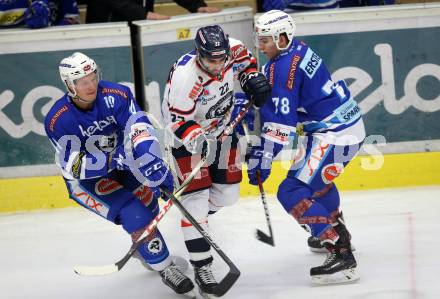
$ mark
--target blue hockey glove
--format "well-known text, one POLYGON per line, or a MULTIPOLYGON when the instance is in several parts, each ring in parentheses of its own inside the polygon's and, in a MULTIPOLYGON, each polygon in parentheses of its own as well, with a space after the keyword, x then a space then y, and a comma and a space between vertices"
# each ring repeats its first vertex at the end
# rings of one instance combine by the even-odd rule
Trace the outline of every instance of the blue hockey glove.
POLYGON ((146 179, 145 185, 146 185, 150 188, 152 192, 154 197, 157 198, 161 196, 160 188, 164 190, 171 193, 174 191, 174 180, 173 176, 171 172, 164 162, 164 161, 156 157, 152 162, 147 165, 140 168, 141 173, 142 172, 146 179))
POLYGON ((261 138, 261 145, 252 147, 249 154, 249 158, 247 162, 248 166, 248 171, 249 183, 253 185, 258 185, 257 172, 260 172, 260 178, 262 183, 270 176, 272 162, 274 157, 280 152, 283 147, 281 144, 270 141, 265 138, 261 138))
POLYGON ((258 185, 257 172, 259 172, 262 184, 270 175, 273 156, 272 152, 264 151, 263 147, 259 146, 254 146, 251 150, 249 155, 248 166, 248 173, 249 183, 253 185, 258 185))
POLYGON ((50 10, 46 2, 47 1, 34 1, 29 8, 27 8, 24 14, 25 22, 26 26, 30 28, 41 28, 49 26, 50 14, 50 10))
MULTIPOLYGON (((235 104, 232 111, 231 116, 231 120, 235 119, 238 115, 242 108, 248 103, 248 99, 244 93, 235 93, 235 104)), ((247 124, 249 129, 249 130, 253 131, 254 129, 254 121, 255 119, 254 108, 251 106, 247 113, 245 115, 243 119, 247 124)), ((243 127, 242 122, 239 122, 235 128, 236 132, 237 132, 241 135, 245 135, 243 127)))

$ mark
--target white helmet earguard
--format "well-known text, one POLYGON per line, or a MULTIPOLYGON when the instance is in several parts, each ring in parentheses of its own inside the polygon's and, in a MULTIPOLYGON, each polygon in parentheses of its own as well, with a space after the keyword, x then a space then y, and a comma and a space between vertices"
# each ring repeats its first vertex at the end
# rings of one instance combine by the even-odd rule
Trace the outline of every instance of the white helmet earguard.
POLYGON ((255 24, 255 31, 256 37, 264 37, 268 36, 272 37, 276 45, 279 50, 284 50, 288 48, 291 44, 295 33, 296 27, 295 23, 292 17, 288 14, 282 11, 278 10, 272 10, 265 13, 258 18, 255 24), (288 39, 288 43, 286 47, 280 48, 279 45, 280 36, 283 32, 286 34, 288 39))
POLYGON ((97 71, 97 66, 94 60, 83 54, 79 52, 76 52, 70 56, 65 58, 60 62, 59 66, 59 70, 61 78, 67 89, 70 96, 75 97, 77 93, 75 89, 75 80, 79 79, 97 71))

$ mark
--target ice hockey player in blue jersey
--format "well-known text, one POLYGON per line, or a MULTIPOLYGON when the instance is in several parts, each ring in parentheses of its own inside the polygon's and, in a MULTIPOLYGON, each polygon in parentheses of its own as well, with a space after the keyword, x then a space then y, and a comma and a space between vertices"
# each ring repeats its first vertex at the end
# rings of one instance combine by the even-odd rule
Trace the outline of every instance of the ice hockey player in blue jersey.
POLYGON ((255 25, 258 48, 270 59, 262 68, 272 87, 272 99, 267 101, 259 111, 262 125, 260 145, 254 145, 251 149, 248 164, 248 175, 251 184, 258 185, 258 172, 262 181, 266 180, 270 173, 273 158, 285 147, 291 147, 299 135, 296 157, 286 177, 279 186, 277 198, 287 212, 293 216, 312 236, 309 243, 318 240, 317 247, 324 247, 330 253, 322 266, 312 268, 310 274, 313 282, 320 284, 335 283, 353 281, 359 278, 356 268, 357 264, 351 249, 350 236, 339 208, 340 200, 338 192, 333 180, 343 172, 344 168, 357 153, 365 137, 365 131, 360 110, 343 81, 334 82, 320 56, 304 43, 294 38, 295 24, 291 16, 281 11, 272 10, 259 17, 255 25), (304 133, 297 132, 297 127, 304 133))
POLYGON ((35 0, 31 1, 27 0, 0 0, 0 28, 15 27, 19 27, 24 26, 30 28, 42 28, 50 26, 67 25, 80 24, 79 12, 76 0, 35 0))
MULTIPOLYGON (((160 195, 160 188, 172 192, 174 188, 173 176, 161 157, 160 147, 154 131, 146 115, 142 113, 128 87, 107 81, 100 80, 99 70, 94 60, 81 53, 77 52, 62 60, 59 66, 61 78, 68 91, 50 110, 45 119, 45 130, 56 151, 55 157, 64 178, 70 198, 91 211, 122 227, 136 241, 159 211, 158 199, 160 195)), ((149 237, 137 252, 138 257, 160 273, 163 282, 179 294, 192 293, 193 284, 172 261, 164 239, 157 229, 149 237)))

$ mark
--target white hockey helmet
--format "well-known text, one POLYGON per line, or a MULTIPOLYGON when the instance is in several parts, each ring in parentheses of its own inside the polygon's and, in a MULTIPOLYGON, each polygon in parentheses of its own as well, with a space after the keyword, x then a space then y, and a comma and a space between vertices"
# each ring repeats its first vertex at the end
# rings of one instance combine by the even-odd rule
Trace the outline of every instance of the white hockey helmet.
POLYGON ((282 11, 278 10, 272 10, 265 13, 258 18, 255 24, 255 30, 256 38, 260 37, 264 37, 268 36, 273 38, 277 48, 280 50, 284 50, 288 48, 292 42, 295 33, 296 27, 295 23, 292 17, 288 14, 282 11), (286 47, 280 48, 278 44, 282 33, 285 33, 288 39, 288 43, 286 47))
POLYGON ((88 75, 92 73, 98 73, 98 69, 97 65, 94 60, 83 54, 79 52, 75 52, 70 56, 65 58, 60 62, 59 66, 59 70, 61 79, 67 88, 70 96, 76 96, 75 84, 75 80, 79 79, 88 75))

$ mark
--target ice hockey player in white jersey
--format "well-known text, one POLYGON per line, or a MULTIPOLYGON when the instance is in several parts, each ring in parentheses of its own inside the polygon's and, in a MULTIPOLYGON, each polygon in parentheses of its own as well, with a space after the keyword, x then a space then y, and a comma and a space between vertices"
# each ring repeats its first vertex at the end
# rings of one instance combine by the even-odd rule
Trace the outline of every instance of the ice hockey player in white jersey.
MULTIPOLYGON (((230 121, 235 102, 234 95, 234 83, 238 80, 247 97, 259 108, 270 94, 270 87, 264 75, 258 71, 255 59, 241 41, 227 37, 219 25, 200 27, 195 36, 195 50, 180 57, 170 71, 164 94, 162 111, 165 122, 172 132, 174 140, 172 152, 177 164, 177 171, 180 181, 191 171, 193 166, 200 160, 202 148, 206 143, 206 139, 218 137, 230 121)), ((239 184, 242 178, 241 169, 241 159, 237 145, 239 139, 233 134, 222 143, 215 141, 212 151, 215 155, 201 170, 199 175, 190 184, 182 198, 182 203, 200 224, 206 229, 208 222, 208 214, 213 214, 222 207, 231 205, 239 199, 239 184)), ((187 219, 182 218, 181 225, 185 241, 195 273, 195 280, 203 294, 212 294, 217 282, 211 271, 212 257, 209 245, 187 219)))
POLYGON ((330 254, 322 266, 311 268, 310 274, 313 282, 322 284, 355 281, 359 278, 356 261, 351 248, 351 238, 339 209, 340 199, 334 180, 343 172, 344 168, 357 153, 365 137, 365 131, 360 109, 343 81, 333 82, 329 73, 320 56, 303 42, 294 39, 295 25, 293 18, 282 11, 272 10, 259 17, 255 25, 258 48, 270 59, 264 66, 264 72, 272 87, 271 99, 264 104, 259 111, 262 125, 261 144, 251 147, 248 174, 251 184, 258 185, 258 172, 262 181, 266 180, 270 173, 273 158, 286 146, 292 145, 297 135, 296 127, 303 128, 305 137, 299 138, 297 154, 293 164, 287 175, 278 188, 277 198, 287 212, 295 218, 299 224, 308 230, 313 237, 308 240, 317 247, 325 247, 330 254))
MULTIPOLYGON (((98 67, 94 60, 81 53, 77 52, 62 60, 59 66, 61 78, 68 92, 52 106, 45 119, 45 130, 56 151, 56 161, 62 172, 70 198, 92 212, 122 227, 136 241, 159 212, 158 198, 160 197, 160 188, 172 192, 174 188, 174 181, 170 171, 162 159, 157 138, 148 118, 139 108, 129 88, 116 83, 100 80, 98 67)), ((151 233, 136 253, 139 259, 148 264, 161 275, 163 282, 179 294, 192 293, 193 283, 173 262, 164 239, 158 229, 151 233)))

